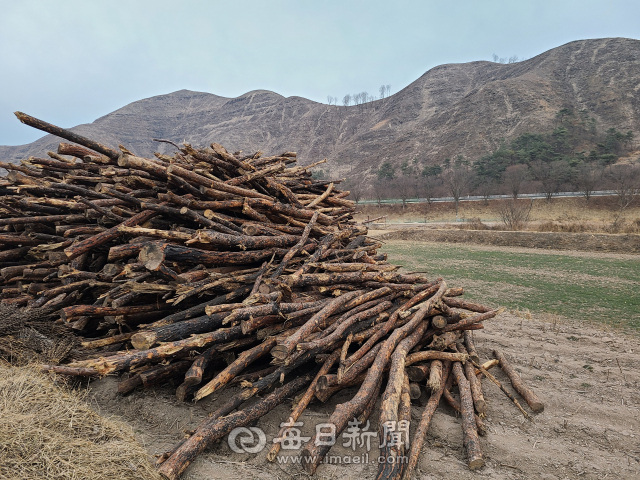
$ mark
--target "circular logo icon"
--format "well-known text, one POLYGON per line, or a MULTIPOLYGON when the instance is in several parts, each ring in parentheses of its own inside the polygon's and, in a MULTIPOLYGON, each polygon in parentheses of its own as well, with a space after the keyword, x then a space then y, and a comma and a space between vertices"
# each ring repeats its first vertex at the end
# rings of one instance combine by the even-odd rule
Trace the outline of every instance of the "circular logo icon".
POLYGON ((254 427, 247 428, 245 427, 239 427, 234 429, 229 433, 228 440, 228 444, 232 451, 239 453, 251 453, 253 454, 261 452, 266 446, 266 435, 260 428, 254 427))

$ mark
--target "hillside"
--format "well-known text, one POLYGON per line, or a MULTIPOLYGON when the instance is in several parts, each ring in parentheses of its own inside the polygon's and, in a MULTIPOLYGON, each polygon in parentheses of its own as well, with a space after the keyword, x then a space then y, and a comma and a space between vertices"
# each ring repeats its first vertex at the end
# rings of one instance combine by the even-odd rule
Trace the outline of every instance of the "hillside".
MULTIPOLYGON (((201 145, 216 141, 231 150, 278 152, 282 150, 296 150, 303 163, 327 157, 332 175, 355 173, 371 174, 386 159, 398 164, 403 160, 417 158, 426 164, 440 162, 446 157, 461 154, 474 159, 496 148, 502 139, 510 139, 524 132, 547 130, 561 108, 587 109, 602 130, 613 126, 622 131, 640 132, 640 40, 612 38, 575 41, 516 64, 501 64, 485 61, 444 65, 433 68, 407 87, 388 98, 357 106, 329 106, 298 97, 284 97, 270 91, 256 90, 235 98, 226 98, 207 93, 183 90, 134 102, 89 124, 77 126, 73 130, 114 147, 121 143, 139 155, 148 156, 154 151, 165 151, 171 147, 151 142, 152 137, 201 145)), ((32 155, 42 155, 57 144, 58 139, 46 136, 30 144, 19 146, 0 146, 0 159, 14 161, 32 155)))

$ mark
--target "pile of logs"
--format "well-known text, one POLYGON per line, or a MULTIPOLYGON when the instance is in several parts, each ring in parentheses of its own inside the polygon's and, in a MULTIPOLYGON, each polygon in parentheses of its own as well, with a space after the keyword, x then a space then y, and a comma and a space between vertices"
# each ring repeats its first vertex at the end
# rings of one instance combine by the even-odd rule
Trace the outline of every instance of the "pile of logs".
MULTIPOLYGON (((330 419, 339 435, 353 418, 368 419, 381 395, 379 426, 410 419, 410 404, 428 390, 431 394, 409 451, 388 441, 381 454, 388 458, 408 455, 410 461, 381 463, 378 478, 411 478, 428 426, 441 398, 460 413, 469 468, 478 469, 484 464, 477 435, 486 433, 482 418, 486 410, 480 379, 484 376, 500 384, 487 370, 498 362, 534 412, 544 408, 498 351, 497 360, 481 365, 470 333, 502 311, 459 299, 464 291, 418 273, 401 273, 378 250, 382 244, 367 236, 367 226, 354 222, 355 207, 335 181, 315 180, 309 171, 315 164, 297 167, 295 152, 273 155, 230 153, 217 143, 203 149, 169 142, 176 150, 172 156, 157 153, 153 159, 138 157, 121 145, 118 151, 19 112, 20 121, 74 143, 63 143, 46 158, 29 158, 20 164, 0 163, 9 172, 0 182, 0 303, 43 310, 81 339, 80 360, 77 348, 70 364, 42 366, 47 370, 69 375, 94 376, 128 372, 119 385, 120 394, 174 380, 178 399, 198 401, 233 384, 240 387, 185 440, 158 460, 160 473, 175 480, 208 444, 255 420, 303 389, 289 418, 295 422, 312 400, 326 402, 334 393, 348 387, 359 387, 351 400, 337 406, 330 419), (460 399, 451 395, 456 384, 460 399)), ((302 450, 304 468, 312 474, 330 447, 311 440, 302 450)), ((280 448, 275 443, 267 457, 273 462, 280 448)), ((524 414, 528 415, 512 394, 500 385, 524 414)))

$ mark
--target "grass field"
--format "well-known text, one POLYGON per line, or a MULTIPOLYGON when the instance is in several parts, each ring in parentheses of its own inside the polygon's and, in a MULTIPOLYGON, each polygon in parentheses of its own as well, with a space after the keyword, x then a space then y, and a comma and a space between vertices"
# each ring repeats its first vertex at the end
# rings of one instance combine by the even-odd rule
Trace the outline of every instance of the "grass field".
POLYGON ((450 286, 464 286, 466 297, 492 305, 503 305, 510 309, 516 309, 560 315, 568 318, 603 323, 616 327, 640 332, 640 258, 628 255, 599 255, 588 253, 573 253, 566 254, 520 249, 470 246, 393 241, 384 244, 383 250, 389 254, 389 261, 413 271, 427 271, 430 277, 442 276, 450 286))

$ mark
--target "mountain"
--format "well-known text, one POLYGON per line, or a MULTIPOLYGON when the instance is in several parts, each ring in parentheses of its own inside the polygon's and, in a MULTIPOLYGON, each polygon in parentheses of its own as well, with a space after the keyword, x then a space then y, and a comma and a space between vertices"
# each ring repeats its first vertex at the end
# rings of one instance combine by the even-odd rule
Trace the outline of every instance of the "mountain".
MULTIPOLYGON (((474 159, 496 148, 503 139, 509 140, 522 133, 549 131, 560 108, 586 109, 603 131, 610 127, 640 133, 640 40, 621 38, 573 41, 520 63, 502 64, 485 61, 443 65, 433 68, 404 89, 387 98, 356 106, 329 106, 298 97, 284 97, 266 90, 252 91, 236 98, 226 98, 207 93, 183 90, 134 102, 89 124, 79 125, 72 130, 115 148, 120 143, 139 155, 148 156, 155 151, 164 152, 174 147, 153 142, 152 137, 200 145, 219 142, 231 151, 278 153, 287 150, 297 151, 302 164, 328 157, 327 169, 334 175, 372 174, 385 159, 395 163, 416 158, 425 164, 440 163, 444 158, 461 154, 474 159)), ((56 146, 60 139, 48 135, 30 144, 18 146, 0 146, 0 159, 14 161, 32 155, 42 155, 56 146)))

